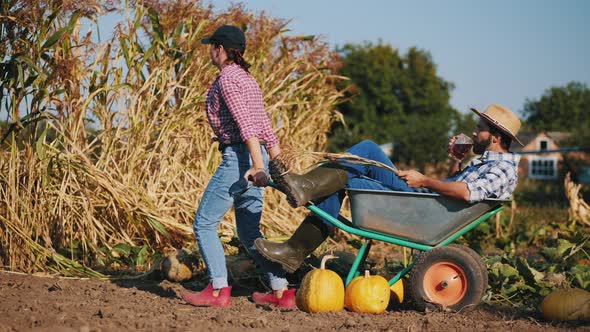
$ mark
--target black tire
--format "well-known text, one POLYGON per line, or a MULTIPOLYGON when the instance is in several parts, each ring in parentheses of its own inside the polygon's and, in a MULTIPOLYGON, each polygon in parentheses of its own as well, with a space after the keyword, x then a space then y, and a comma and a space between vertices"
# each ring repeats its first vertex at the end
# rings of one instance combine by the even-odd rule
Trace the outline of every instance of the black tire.
POLYGON ((411 270, 410 283, 410 293, 418 310, 439 309, 464 312, 472 310, 480 303, 487 286, 487 272, 483 276, 481 265, 470 252, 455 246, 448 246, 435 248, 421 255, 411 270))
POLYGON ((449 247, 453 247, 458 248, 462 250, 470 255, 476 260, 483 277, 484 285, 483 290, 484 288, 484 294, 485 294, 488 284, 488 271, 486 263, 484 261, 480 255, 474 250, 469 247, 462 245, 455 244, 451 244, 447 246, 449 247))

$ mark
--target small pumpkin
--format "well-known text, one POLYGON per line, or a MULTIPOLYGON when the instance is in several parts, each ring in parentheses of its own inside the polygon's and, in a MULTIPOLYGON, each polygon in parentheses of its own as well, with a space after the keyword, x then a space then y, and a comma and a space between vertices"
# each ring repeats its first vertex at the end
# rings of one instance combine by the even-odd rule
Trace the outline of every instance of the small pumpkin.
POLYGON ((170 281, 177 282, 189 281, 192 277, 192 270, 196 263, 189 255, 184 249, 180 249, 170 253, 162 260, 161 265, 161 270, 165 278, 170 281))
POLYGON ((379 314, 385 311, 389 303, 391 290, 388 281, 384 278, 377 275, 371 276, 368 270, 366 270, 365 275, 354 278, 346 288, 345 304, 347 309, 354 312, 379 314))
POLYGON ((327 260, 338 257, 331 255, 327 255, 322 258, 320 268, 309 272, 303 278, 301 285, 296 294, 296 305, 302 311, 311 313, 322 312, 339 311, 344 308, 344 297, 345 291, 344 284, 340 276, 333 271, 325 269, 325 265, 327 260))
POLYGON ((590 320, 590 293, 584 290, 575 288, 570 288, 566 289, 558 289, 546 296, 543 301, 541 307, 544 318, 548 320, 557 320, 561 321, 576 320, 590 320))

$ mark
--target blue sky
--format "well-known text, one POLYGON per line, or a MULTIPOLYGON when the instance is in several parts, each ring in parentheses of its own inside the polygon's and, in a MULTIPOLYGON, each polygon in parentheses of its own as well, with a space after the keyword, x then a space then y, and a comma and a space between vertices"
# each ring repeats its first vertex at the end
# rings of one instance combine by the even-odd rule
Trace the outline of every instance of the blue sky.
MULTIPOLYGON (((244 1, 246 8, 256 11, 264 10, 273 16, 292 20, 289 26, 293 34, 307 34, 322 35, 329 44, 333 46, 367 41, 391 44, 405 53, 409 47, 414 46, 429 51, 438 67, 439 76, 455 84, 451 104, 459 110, 466 111, 472 106, 483 108, 492 103, 502 104, 516 111, 522 111, 526 98, 537 99, 551 86, 562 86, 571 81, 579 81, 590 85, 590 0, 495 0, 491 1, 459 0, 372 1, 300 0, 293 1, 265 0, 244 1)), ((210 1, 218 9, 228 8, 230 1, 210 1)))
MULTIPOLYGON (((563 86, 572 81, 583 82, 590 86, 590 0, 444 0, 416 0, 412 1, 384 0, 347 1, 343 0, 249 0, 243 2, 246 8, 257 12, 263 10, 275 17, 292 20, 288 26, 293 34, 320 35, 334 48, 348 43, 381 42, 392 45, 404 53, 412 46, 429 51, 438 68, 439 76, 456 85, 451 94, 451 105, 462 112, 468 112, 469 107, 483 108, 492 103, 499 103, 517 112, 522 111, 526 98, 539 99, 546 90, 553 86, 563 86)), ((102 38, 108 38, 117 17, 112 16, 101 21, 102 38)), ((220 11, 232 5, 230 0, 202 0, 213 5, 220 11)))

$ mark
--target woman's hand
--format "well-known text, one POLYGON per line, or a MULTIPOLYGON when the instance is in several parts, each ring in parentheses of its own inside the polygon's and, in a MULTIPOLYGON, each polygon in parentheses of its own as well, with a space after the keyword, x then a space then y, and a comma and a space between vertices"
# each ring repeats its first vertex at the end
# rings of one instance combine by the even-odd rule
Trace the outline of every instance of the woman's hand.
POLYGON ((407 171, 400 171, 398 172, 398 176, 408 184, 408 186, 417 188, 424 187, 426 184, 427 177, 421 173, 417 171, 413 170, 409 170, 407 171))
POLYGON ((251 167, 245 174, 243 178, 247 181, 252 181, 255 186, 259 187, 263 187, 267 185, 268 183, 268 177, 264 168, 251 167))

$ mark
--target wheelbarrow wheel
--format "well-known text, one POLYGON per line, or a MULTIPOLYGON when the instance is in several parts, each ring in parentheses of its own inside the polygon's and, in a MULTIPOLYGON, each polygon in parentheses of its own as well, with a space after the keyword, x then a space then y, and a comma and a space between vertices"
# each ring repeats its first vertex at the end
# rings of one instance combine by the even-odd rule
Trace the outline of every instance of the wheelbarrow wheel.
POLYGON ((442 308, 444 310, 448 310, 465 312, 474 309, 480 302, 487 286, 487 272, 484 276, 480 263, 469 252, 456 246, 448 246, 435 248, 421 255, 412 269, 410 280, 410 291, 416 307, 421 310, 442 308))
POLYGON ((469 247, 462 245, 455 244, 451 244, 447 246, 450 247, 454 247, 459 249, 467 253, 473 257, 476 260, 482 275, 483 276, 484 286, 483 285, 484 294, 487 289, 488 283, 488 272, 486 263, 484 261, 480 255, 474 250, 469 247))

